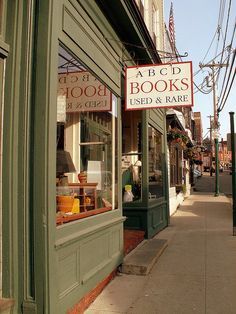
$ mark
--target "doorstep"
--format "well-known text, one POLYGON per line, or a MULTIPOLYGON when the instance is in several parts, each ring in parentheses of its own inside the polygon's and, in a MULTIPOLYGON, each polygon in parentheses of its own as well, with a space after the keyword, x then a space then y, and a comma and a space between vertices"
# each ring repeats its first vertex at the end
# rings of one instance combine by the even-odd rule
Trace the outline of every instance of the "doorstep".
POLYGON ((12 309, 14 304, 14 300, 13 299, 1 298, 0 299, 0 313, 3 314, 8 314, 12 313, 12 309))
POLYGON ((123 263, 121 267, 121 272, 127 274, 142 275, 146 275, 148 274, 155 263, 160 256, 168 245, 168 241, 164 239, 152 239, 148 240, 145 240, 129 254, 125 257, 123 263))

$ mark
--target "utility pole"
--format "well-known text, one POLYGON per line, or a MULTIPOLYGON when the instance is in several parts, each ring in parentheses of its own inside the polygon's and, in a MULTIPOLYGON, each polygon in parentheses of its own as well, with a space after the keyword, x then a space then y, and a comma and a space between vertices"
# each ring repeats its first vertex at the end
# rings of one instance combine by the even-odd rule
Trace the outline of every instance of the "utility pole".
POLYGON ((214 132, 215 152, 215 196, 219 196, 219 170, 218 157, 219 151, 218 153, 219 148, 218 143, 218 135, 219 127, 217 109, 218 100, 216 90, 215 70, 215 68, 219 68, 227 66, 227 64, 223 64, 212 62, 214 63, 204 64, 199 64, 200 69, 201 68, 208 67, 212 70, 212 81, 213 101, 213 118, 214 116, 213 124, 214 132))

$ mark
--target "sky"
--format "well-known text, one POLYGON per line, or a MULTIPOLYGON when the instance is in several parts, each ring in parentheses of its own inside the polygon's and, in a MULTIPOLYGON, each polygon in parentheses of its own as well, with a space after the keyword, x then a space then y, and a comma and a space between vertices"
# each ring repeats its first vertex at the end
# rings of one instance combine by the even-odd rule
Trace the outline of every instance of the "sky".
MULTIPOLYGON (((173 1, 174 20, 175 28, 176 46, 178 51, 182 56, 186 51, 189 55, 181 60, 186 61, 193 61, 193 73, 200 72, 194 76, 194 81, 197 85, 201 84, 205 77, 211 72, 210 68, 205 68, 200 71, 199 62, 206 64, 211 62, 214 57, 222 51, 223 45, 223 40, 226 28, 226 22, 228 14, 228 8, 230 0, 200 0, 196 1, 184 0, 164 0, 164 17, 168 28, 170 6, 173 1), (221 24, 221 29, 219 41, 216 33, 219 21, 223 21, 221 24), (225 10, 220 10, 223 4, 225 2, 225 10)), ((207 117, 213 114, 213 96, 212 92, 208 94, 198 92, 194 94, 194 104, 193 111, 197 112, 200 111, 203 125, 203 137, 209 136, 210 119, 207 117)), ((230 122, 229 111, 236 111, 236 80, 235 78, 231 91, 223 109, 220 113, 219 117, 220 127, 220 138, 226 139, 228 133, 230 133, 230 122)), ((226 46, 230 44, 233 32, 236 15, 236 1, 232 0, 231 9, 229 17, 229 23, 226 41, 226 46)), ((218 96, 220 93, 226 68, 221 68, 218 90, 218 96)), ((234 50, 236 45, 236 39, 234 36, 233 46, 234 50)), ((215 61, 220 62, 220 55, 215 61)), ((235 62, 233 68, 235 70, 235 62)))

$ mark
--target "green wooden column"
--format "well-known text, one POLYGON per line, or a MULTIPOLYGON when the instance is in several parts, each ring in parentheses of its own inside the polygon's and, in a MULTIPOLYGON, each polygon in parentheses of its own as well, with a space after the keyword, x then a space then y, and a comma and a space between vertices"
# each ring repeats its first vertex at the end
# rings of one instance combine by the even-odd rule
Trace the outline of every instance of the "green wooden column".
POLYGON ((229 112, 230 116, 231 135, 231 143, 232 161, 232 187, 233 205, 233 234, 235 237, 236 233, 236 189, 236 178, 235 155, 235 137, 234 118, 234 112, 229 112))
POLYGON ((215 138, 215 195, 216 197, 219 196, 219 147, 218 138, 215 138))

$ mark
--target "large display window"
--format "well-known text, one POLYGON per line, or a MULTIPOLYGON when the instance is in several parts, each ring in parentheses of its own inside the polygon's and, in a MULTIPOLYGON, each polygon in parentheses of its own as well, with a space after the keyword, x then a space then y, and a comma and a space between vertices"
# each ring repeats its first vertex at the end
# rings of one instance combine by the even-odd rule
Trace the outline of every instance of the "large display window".
POLYGON ((104 212, 118 207, 117 200, 117 146, 116 142, 117 136, 117 97, 75 57, 66 49, 60 46, 58 69, 57 125, 57 193, 56 197, 57 207, 57 224, 61 224, 104 212))

